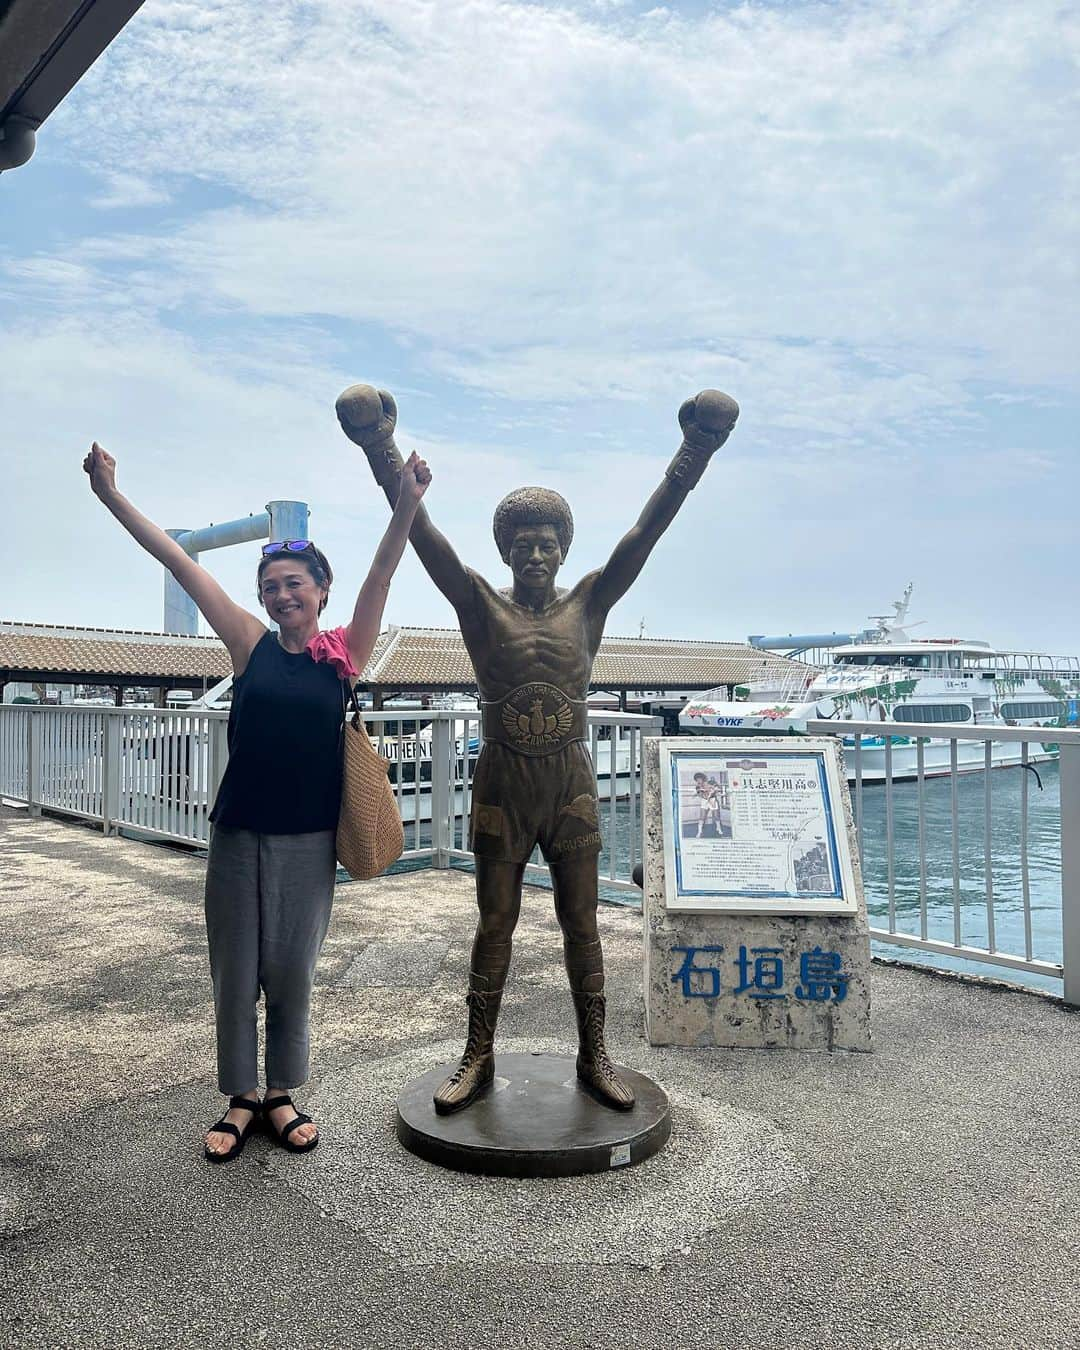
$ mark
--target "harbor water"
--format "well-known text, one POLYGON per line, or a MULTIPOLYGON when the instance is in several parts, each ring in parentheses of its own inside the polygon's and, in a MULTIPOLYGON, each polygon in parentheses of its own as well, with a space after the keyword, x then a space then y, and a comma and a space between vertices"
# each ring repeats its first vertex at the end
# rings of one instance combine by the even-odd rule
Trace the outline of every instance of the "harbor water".
MULTIPOLYGON (((1031 946, 1034 959, 1060 961, 1062 957, 1061 832, 1058 764, 1050 761, 1026 770, 1018 766, 993 770, 989 777, 991 798, 988 860, 986 844, 986 773, 962 774, 957 781, 957 885, 961 942, 986 948, 988 939, 987 877, 992 887, 996 950, 1015 955, 1025 955, 1023 815, 1023 774, 1027 774, 1027 886, 1030 899, 1031 946)), ((936 777, 924 784, 927 936, 952 942, 954 933, 953 833, 950 780, 936 777)), ((893 786, 893 893, 897 930, 918 936, 921 922, 918 785, 905 782, 893 786)), ((862 832, 864 881, 872 927, 889 927, 889 873, 886 789, 864 787, 862 832)), ((1060 993, 1060 982, 1036 975, 876 943, 874 953, 1004 978, 1060 993)))

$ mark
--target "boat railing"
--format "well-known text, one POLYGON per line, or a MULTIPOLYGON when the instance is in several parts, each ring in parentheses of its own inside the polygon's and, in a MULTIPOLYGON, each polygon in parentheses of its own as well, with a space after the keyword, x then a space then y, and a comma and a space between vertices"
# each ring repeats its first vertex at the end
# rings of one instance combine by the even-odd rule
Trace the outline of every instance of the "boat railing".
POLYGON ((839 665, 827 668, 819 674, 808 688, 808 698, 816 698, 842 687, 850 693, 857 693, 860 686, 870 690, 883 684, 916 679, 953 678, 974 672, 961 668, 932 668, 903 664, 839 665), (812 686, 819 684, 821 688, 811 692, 812 686))
POLYGON ((818 675, 817 671, 791 673, 778 678, 750 681, 738 687, 747 691, 747 700, 753 702, 769 701, 784 702, 806 701, 807 691, 818 675))
MULTIPOLYGON (((227 709, 150 709, 19 705, 0 705, 0 798, 38 815, 43 811, 99 823, 105 832, 199 847, 208 843, 210 811, 227 762, 227 709)), ((473 772, 481 740, 480 712, 470 709, 384 710, 362 713, 373 742, 391 763, 391 779, 406 833, 405 859, 430 858, 433 866, 446 867, 455 859, 469 859, 468 826, 473 772)), ((601 880, 606 887, 639 895, 631 876, 640 856, 640 739, 663 731, 663 718, 604 711, 588 713, 588 740, 598 772, 601 822, 607 840, 601 880)))
POLYGON ((827 720, 811 719, 805 724, 808 735, 842 735, 860 858, 871 916, 871 938, 881 943, 917 951, 939 963, 968 962, 1036 976, 1071 1005, 1080 1006, 1080 829, 1062 825, 1080 820, 1080 731, 1060 728, 827 720), (1048 876, 1045 857, 1031 863, 1032 792, 1058 792, 1056 811, 1042 799, 1037 827, 1042 846, 1053 829, 1060 843, 1059 882, 1048 876), (995 768, 1018 772, 1020 781, 1005 802, 1005 783, 995 768), (1060 900, 1048 919, 1045 888, 1060 884, 1060 900), (1010 866, 1003 872, 994 866, 994 845, 1007 851, 1010 866), (1031 881, 1038 870, 1041 893, 1033 902, 1031 881), (907 759, 902 773, 898 764, 902 747, 907 759), (1038 935, 1032 918, 1037 909, 1041 921, 1038 935), (998 798, 1009 809, 995 814, 998 798), (1002 746, 1015 747, 1011 756, 1002 755, 1002 746), (938 813, 930 822, 928 804, 938 813))
MULTIPOLYGON (((985 663, 1008 674, 1012 673, 1066 679, 1080 679, 1080 657, 1057 657, 1041 653, 1019 652, 999 652, 991 655, 985 663)), ((973 667, 984 663, 972 662, 973 667)))
POLYGON ((750 701, 760 701, 763 697, 774 700, 810 702, 843 686, 848 692, 857 692, 859 686, 871 689, 882 684, 915 679, 946 678, 975 674, 977 667, 926 667, 897 662, 888 664, 838 664, 812 673, 789 676, 782 682, 762 680, 746 684, 750 701))
POLYGON ((1052 657, 1034 653, 997 653, 962 660, 958 665, 931 666, 899 661, 884 663, 837 663, 818 673, 822 675, 842 674, 856 676, 881 674, 910 679, 913 675, 923 677, 953 677, 983 673, 1007 676, 1017 675, 1075 680, 1080 679, 1080 658, 1052 657))

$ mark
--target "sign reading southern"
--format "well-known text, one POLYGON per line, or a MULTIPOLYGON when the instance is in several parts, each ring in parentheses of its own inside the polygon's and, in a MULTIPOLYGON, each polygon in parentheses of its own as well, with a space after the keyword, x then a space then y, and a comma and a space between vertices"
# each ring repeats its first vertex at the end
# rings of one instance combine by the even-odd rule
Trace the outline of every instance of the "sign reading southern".
POLYGON ((756 748, 750 739, 696 747, 692 738, 664 742, 660 749, 668 908, 674 910, 724 910, 802 914, 854 913, 857 907, 835 743, 828 741, 801 741, 797 749, 756 748))

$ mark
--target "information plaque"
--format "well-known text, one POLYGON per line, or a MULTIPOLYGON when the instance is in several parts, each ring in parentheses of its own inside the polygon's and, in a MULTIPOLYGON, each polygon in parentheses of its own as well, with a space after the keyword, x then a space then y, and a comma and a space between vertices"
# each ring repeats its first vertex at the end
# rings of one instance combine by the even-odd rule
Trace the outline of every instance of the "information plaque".
POLYGON ((833 739, 797 739, 782 748, 750 738, 710 738, 704 747, 698 737, 664 739, 659 746, 660 792, 663 821, 666 907, 668 911, 800 915, 852 915, 859 906, 844 810, 844 787, 837 747, 833 739))

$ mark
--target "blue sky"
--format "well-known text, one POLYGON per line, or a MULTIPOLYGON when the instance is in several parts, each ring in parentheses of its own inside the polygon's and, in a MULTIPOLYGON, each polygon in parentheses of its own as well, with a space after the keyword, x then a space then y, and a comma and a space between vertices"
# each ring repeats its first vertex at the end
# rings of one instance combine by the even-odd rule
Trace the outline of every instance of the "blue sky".
MULTIPOLYGON (((328 617, 343 623, 385 520, 385 504, 332 415, 336 393, 357 380, 390 387, 400 404, 399 443, 426 453, 435 474, 429 509, 469 563, 498 577, 490 515, 504 491, 536 481, 564 492, 578 521, 566 579, 601 563, 654 487, 678 442, 676 408, 700 387, 719 386, 741 401, 741 422, 609 624, 609 632, 733 639, 750 633, 859 628, 913 581, 921 634, 981 636, 1004 645, 1080 653, 1072 586, 1080 473, 1077 438, 1080 20, 1074 6, 1045 0, 710 5, 314 0, 276 5, 151 0, 42 130, 34 159, 0 178, 0 450, 9 500, 0 556, 17 581, 1 608, 6 618, 152 628, 161 624, 161 576, 89 495, 79 462, 94 437, 117 455, 121 488, 163 527, 192 527, 257 511, 271 498, 301 498, 339 577, 328 617)), ((450 625, 453 614, 411 557, 390 593, 389 622, 450 625)), ((237 600, 250 601, 257 544, 203 556, 237 600)))

